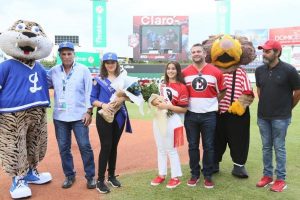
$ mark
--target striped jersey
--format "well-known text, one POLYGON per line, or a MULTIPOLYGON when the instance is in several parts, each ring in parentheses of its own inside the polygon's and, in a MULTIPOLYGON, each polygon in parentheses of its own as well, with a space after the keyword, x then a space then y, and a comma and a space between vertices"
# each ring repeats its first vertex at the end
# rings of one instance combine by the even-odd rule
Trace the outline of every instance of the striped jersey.
MULTIPOLYGON (((250 82, 244 69, 240 68, 237 68, 236 73, 235 84, 233 101, 237 99, 243 94, 253 95, 252 87, 250 82)), ((225 73, 223 74, 224 78, 224 81, 227 88, 226 93, 224 97, 220 102, 219 105, 219 109, 220 113, 222 113, 226 112, 231 104, 232 85, 233 83, 233 73, 225 73)))
POLYGON ((210 64, 207 64, 199 71, 196 66, 190 65, 182 71, 190 96, 189 101, 189 105, 188 110, 192 112, 199 113, 203 113, 210 112, 218 110, 218 102, 217 95, 226 89, 226 86, 224 84, 222 72, 214 66, 210 64))
POLYGON ((28 109, 32 107, 43 106, 49 106, 50 102, 47 82, 47 78, 46 71, 40 63, 36 62, 32 68, 15 59, 11 59, 0 63, 0 113, 11 112, 15 112, 24 110, 28 109))

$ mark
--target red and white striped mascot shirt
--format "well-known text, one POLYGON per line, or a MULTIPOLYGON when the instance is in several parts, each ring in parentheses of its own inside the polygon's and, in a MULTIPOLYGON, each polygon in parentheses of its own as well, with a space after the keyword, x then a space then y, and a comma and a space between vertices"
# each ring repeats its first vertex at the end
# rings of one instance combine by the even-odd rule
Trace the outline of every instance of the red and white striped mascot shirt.
MULTIPOLYGON (((253 95, 253 92, 251 84, 249 79, 244 69, 241 68, 237 68, 236 71, 235 84, 233 101, 234 101, 239 98, 242 94, 249 95, 253 95)), ((225 73, 223 74, 224 78, 224 81, 227 88, 226 93, 224 97, 220 102, 219 105, 219 109, 220 113, 225 113, 228 109, 231 104, 231 98, 233 79, 233 73, 225 73)))

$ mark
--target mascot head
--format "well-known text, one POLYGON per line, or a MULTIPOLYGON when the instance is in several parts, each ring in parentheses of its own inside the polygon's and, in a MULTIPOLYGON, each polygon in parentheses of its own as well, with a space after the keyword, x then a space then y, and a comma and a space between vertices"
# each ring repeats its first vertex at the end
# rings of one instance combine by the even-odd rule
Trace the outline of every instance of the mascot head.
POLYGON ((53 46, 51 41, 47 37, 42 28, 39 24, 30 21, 18 20, 8 30, 3 32, 0 36, 0 48, 8 55, 20 60, 31 61, 47 57, 51 52, 53 46))
POLYGON ((215 36, 211 36, 208 40, 203 41, 203 46, 207 54, 206 58, 206 62, 211 63, 224 71, 234 70, 241 65, 246 65, 253 61, 256 58, 255 49, 252 43, 245 37, 240 36, 224 35, 219 35, 215 36))

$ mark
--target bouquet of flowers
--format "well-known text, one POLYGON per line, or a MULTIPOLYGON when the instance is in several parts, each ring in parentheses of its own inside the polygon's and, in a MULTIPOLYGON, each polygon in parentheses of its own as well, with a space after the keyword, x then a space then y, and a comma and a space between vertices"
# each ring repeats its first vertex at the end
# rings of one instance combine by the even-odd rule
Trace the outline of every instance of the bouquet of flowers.
POLYGON ((159 94, 159 90, 158 85, 154 82, 151 82, 147 83, 141 84, 141 92, 143 97, 146 102, 148 102, 149 97, 150 99, 151 94, 159 94))
POLYGON ((112 106, 113 110, 113 112, 105 112, 103 109, 99 110, 99 113, 107 122, 112 123, 114 118, 115 113, 122 107, 123 103, 122 101, 118 101, 118 98, 127 97, 134 103, 139 107, 139 110, 142 115, 144 115, 143 108, 143 104, 144 102, 143 97, 141 93, 141 89, 138 83, 137 82, 138 78, 134 77, 127 76, 127 74, 126 70, 122 70, 124 71, 111 83, 111 87, 115 89, 116 91, 112 96, 110 99, 110 102, 112 106))
POLYGON ((136 82, 135 81, 132 85, 127 88, 127 91, 135 95, 135 96, 139 96, 141 93, 141 86, 136 82))

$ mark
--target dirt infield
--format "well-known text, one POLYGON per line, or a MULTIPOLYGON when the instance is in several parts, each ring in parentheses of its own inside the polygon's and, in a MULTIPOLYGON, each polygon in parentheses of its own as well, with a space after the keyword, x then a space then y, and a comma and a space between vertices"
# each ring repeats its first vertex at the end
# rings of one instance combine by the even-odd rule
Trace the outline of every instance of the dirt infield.
MULTIPOLYGON (((68 189, 62 189, 61 186, 64 179, 57 145, 55 137, 53 123, 48 124, 49 136, 48 150, 45 158, 38 167, 39 171, 48 171, 52 174, 53 179, 49 184, 37 186, 38 185, 31 185, 32 195, 30 199, 41 200, 49 200, 55 199, 59 200, 66 199, 101 199, 102 194, 101 194, 95 190, 90 190, 86 189, 86 181, 84 177, 84 172, 79 150, 74 137, 73 139, 72 150, 75 164, 75 168, 77 172, 76 181, 72 188, 68 189)), ((152 126, 151 121, 132 120, 134 134, 123 133, 119 146, 117 165, 117 169, 116 173, 120 175, 121 180, 122 176, 127 173, 131 173, 139 171, 155 169, 157 168, 156 152, 155 142, 152 132, 152 126)), ((2 170, 0 173, 0 200, 10 199, 9 189, 11 184, 11 180, 2 170)), ((91 124, 90 129, 90 138, 95 157, 96 169, 98 165, 98 157, 100 149, 99 139, 96 129, 95 124, 91 124)), ((188 156, 187 143, 185 140, 185 145, 179 148, 180 159, 182 164, 188 164, 188 156)))

